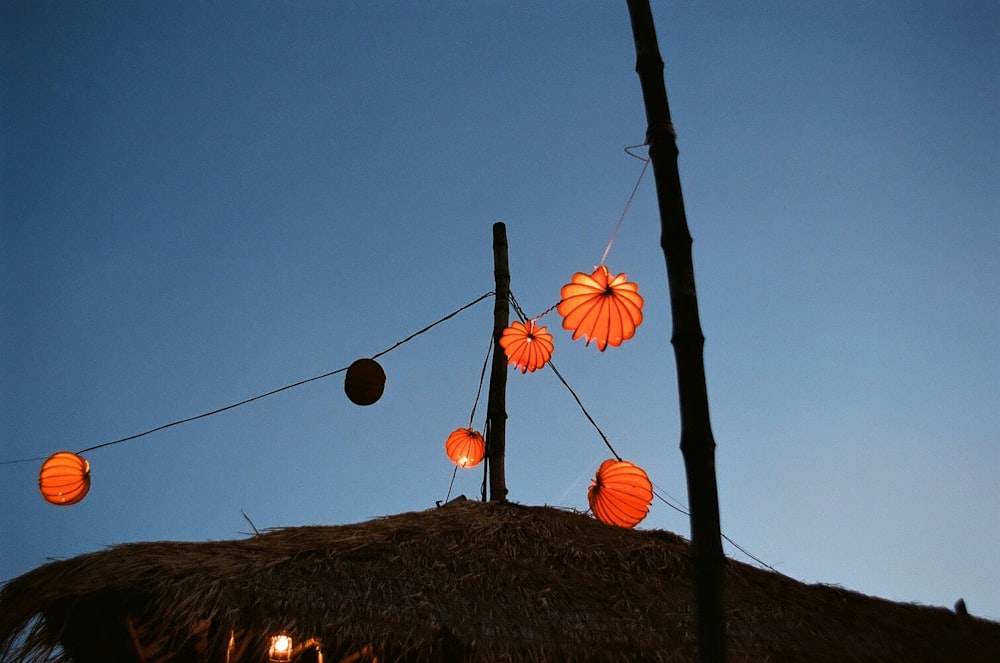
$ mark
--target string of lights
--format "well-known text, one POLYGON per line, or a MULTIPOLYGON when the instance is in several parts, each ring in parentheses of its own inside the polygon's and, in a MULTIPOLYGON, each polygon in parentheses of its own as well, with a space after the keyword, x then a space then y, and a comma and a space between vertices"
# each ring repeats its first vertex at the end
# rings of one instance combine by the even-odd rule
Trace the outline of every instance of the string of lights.
MULTIPOLYGON (((682 514, 690 516, 688 509, 670 501, 654 486, 643 470, 622 458, 567 380, 551 361, 552 336, 529 321, 512 292, 509 299, 520 321, 515 343, 520 345, 520 354, 511 355, 511 347, 499 339, 511 363, 526 371, 533 371, 547 363, 556 377, 567 390, 614 457, 603 463, 588 494, 591 509, 601 521, 631 528, 644 518, 653 497, 682 514), (630 512, 629 516, 611 515, 601 500, 627 500, 620 505, 630 512), (608 497, 600 495, 601 491, 621 494, 608 497), (539 355, 539 345, 547 345, 547 350, 539 355), (525 351, 524 344, 534 349, 525 351)), ((601 351, 608 345, 616 346, 631 337, 641 320, 642 300, 635 285, 625 282, 624 273, 613 278, 603 265, 650 161, 643 158, 644 165, 613 231, 599 266, 592 275, 576 274, 571 285, 564 286, 561 300, 544 312, 542 316, 557 308, 564 319, 563 327, 574 327, 569 317, 576 308, 589 308, 596 299, 605 311, 604 301, 610 299, 616 302, 613 306, 618 312, 618 319, 603 323, 605 335, 614 326, 613 336, 594 336, 592 319, 589 330, 574 329, 574 340, 582 335, 589 343, 594 339, 601 351), (585 300, 565 307, 568 297, 576 297, 585 300), (567 288, 578 294, 567 295, 567 288)), ((359 360, 354 364, 298 381, 222 407, 160 425, 144 431, 82 449, 77 455, 134 440, 176 426, 209 417, 336 374, 347 372, 347 383, 351 382, 355 364, 368 363, 367 369, 377 372, 377 392, 362 394, 357 401, 348 387, 348 396, 356 403, 366 406, 379 398, 384 382, 384 373, 374 360, 390 352, 496 293, 490 291, 399 341, 368 359, 359 360)), ((483 460, 483 436, 472 428, 495 340, 491 337, 482 368, 468 427, 454 431, 445 444, 448 455, 456 463, 445 500, 449 499, 459 467, 471 467, 483 460), (475 452, 466 451, 470 444, 479 447, 475 452)), ((777 571, 722 533, 726 541, 763 567, 777 571)), ((73 504, 86 494, 85 486, 70 502, 60 491, 54 503, 73 504)), ((86 461, 78 457, 64 460, 80 465, 74 472, 90 473, 86 461)), ((0 465, 37 461, 43 458, 0 461, 0 465)), ((592 313, 577 316, 578 322, 592 317, 592 313)), ((485 501, 486 476, 484 472, 483 497, 485 501)), ((43 485, 43 496, 51 500, 43 485)), ((74 456, 63 452, 54 456, 74 456)), ((502 336, 508 336, 509 327, 502 336)))
MULTIPOLYGON (((80 454, 138 439, 176 426, 205 418, 233 409, 306 384, 327 378, 347 371, 349 367, 343 367, 325 373, 289 384, 243 400, 199 414, 187 417, 161 425, 141 432, 98 444, 82 449, 75 453, 80 454)), ((372 356, 373 359, 383 356, 436 326, 454 317, 465 310, 494 295, 494 291, 489 291, 445 316, 411 334, 388 348, 372 356)), ((0 465, 8 465, 45 460, 44 457, 3 460, 0 465)))
MULTIPOLYGON (((237 408, 285 391, 347 371, 347 366, 286 385, 240 401, 196 415, 170 422, 139 433, 91 446, 81 450, 79 454, 130 441, 176 426, 212 416, 216 414, 237 408)), ((567 380, 550 361, 548 363, 554 374, 571 395, 586 418, 594 428, 615 459, 621 462, 622 458, 567 380)), ((386 354, 489 297, 496 293, 490 291, 404 338, 383 351, 373 355, 372 359, 386 354)), ((487 368, 494 344, 492 337, 481 370, 475 399, 470 416, 470 431, 481 396, 487 368)), ((722 532, 723 538, 741 552, 761 566, 775 572, 779 571, 756 556, 722 532)), ((667 499, 666 494, 657 486, 653 491, 654 497, 683 515, 691 516, 686 508, 667 499)), ((526 317, 522 308, 511 292, 510 301, 520 320, 525 321, 526 317)), ((45 458, 28 458, 2 461, 0 465, 8 465, 27 462, 35 462, 45 458)), ((449 500, 459 465, 455 466, 444 502, 449 500)))

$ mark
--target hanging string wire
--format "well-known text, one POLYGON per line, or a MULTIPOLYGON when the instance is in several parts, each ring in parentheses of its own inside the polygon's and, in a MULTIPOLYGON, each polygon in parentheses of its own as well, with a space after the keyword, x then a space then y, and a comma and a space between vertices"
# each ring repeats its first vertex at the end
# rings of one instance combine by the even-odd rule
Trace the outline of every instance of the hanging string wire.
MULTIPOLYGON (((623 460, 617 452, 611 444, 607 437, 587 410, 582 401, 568 382, 562 375, 550 359, 548 365, 559 380, 569 392, 580 408, 586 418, 596 430, 603 441, 617 460, 623 460)), ((510 301, 522 322, 527 321, 523 311, 512 292, 509 295, 510 301)))
MULTIPOLYGON (((643 161, 643 167, 631 191, 614 227, 608 243, 602 255, 599 265, 603 265, 621 227, 636 194, 645 173, 650 163, 650 159, 636 154, 632 151, 634 148, 643 147, 642 145, 625 146, 624 151, 632 157, 643 161)), ((550 313, 558 307, 561 301, 555 303, 538 315, 530 319, 534 321, 539 319, 550 313)), ((515 304, 522 322, 526 322, 529 318, 515 304)))
MULTIPOLYGON (((457 474, 458 466, 456 465, 453 470, 453 473, 451 479, 446 496, 443 503, 447 503, 450 499, 450 495, 454 484, 455 479, 457 474)), ((439 507, 442 503, 438 502, 439 507)))
POLYGON ((646 143, 628 146, 623 148, 626 153, 630 156, 644 162, 649 162, 649 158, 640 155, 633 152, 634 149, 639 148, 647 147, 649 145, 646 143))
POLYGON ((632 153, 629 148, 640 147, 639 145, 626 147, 625 150, 629 155, 642 160, 644 164, 621 213, 617 221, 599 264, 603 266, 612 245, 615 241, 620 228, 630 207, 650 162, 649 158, 644 158, 632 153))
POLYGON ((734 541, 724 533, 720 531, 720 536, 743 553, 745 555, 760 565, 776 573, 783 575, 785 575, 769 564, 752 554, 734 541))
POLYGON ((659 500, 671 508, 686 516, 690 516, 689 512, 685 507, 681 505, 680 501, 675 498, 664 491, 659 486, 654 483, 654 488, 653 493, 659 500), (667 499, 668 496, 670 500, 667 499))
POLYGON ((469 427, 472 428, 476 410, 481 397, 487 369, 494 345, 494 340, 491 335, 488 347, 481 370, 477 392, 470 416, 469 427))
MULTIPOLYGON (((508 291, 508 297, 509 301, 519 318, 521 322, 527 321, 527 317, 519 304, 512 291, 508 291)), ((553 306, 544 313, 542 315, 549 312, 555 308, 555 306, 553 306)), ((541 315, 535 318, 541 317, 541 315)))
MULTIPOLYGON (((487 369, 494 349, 495 341, 491 332, 487 350, 482 367, 475 401, 470 416, 470 420, 469 427, 472 428, 475 414, 483 389, 487 369)), ((483 427, 484 431, 484 439, 486 446, 483 461, 483 478, 481 487, 482 501, 486 502, 486 490, 489 462, 489 443, 490 437, 489 414, 488 412, 485 418, 483 427)))
MULTIPOLYGON (((575 392, 550 361, 549 365, 557 377, 563 384, 574 398, 587 419, 593 426, 616 459, 620 461, 622 457, 618 454, 596 422, 591 416, 575 392)), ((766 568, 777 573, 781 573, 776 569, 751 553, 720 530, 720 536, 749 558, 766 568)), ((656 486, 653 492, 655 497, 668 506, 682 514, 689 517, 690 513, 685 507, 675 504, 664 497, 666 495, 677 502, 676 498, 673 498, 656 486)))
MULTIPOLYGON (((473 428, 474 418, 483 389, 487 367, 492 353, 494 342, 491 334, 489 344, 481 371, 476 396, 469 419, 469 429, 473 428)), ((437 503, 439 507, 443 503, 447 503, 450 498, 451 493, 457 473, 458 466, 456 465, 454 469, 445 500, 437 503)), ((485 496, 486 474, 488 461, 484 456, 484 469, 483 490, 485 496)))
MULTIPOLYGON (((605 444, 618 461, 622 459, 599 426, 590 414, 575 391, 550 360, 548 365, 559 380, 569 392, 574 399, 586 418, 596 430, 605 444)), ((653 495, 664 504, 685 516, 690 517, 689 509, 681 505, 680 501, 670 495, 654 484, 653 495)), ((749 558, 761 566, 777 573, 781 573, 776 569, 751 553, 724 533, 720 532, 721 537, 749 558)), ((527 320, 512 291, 509 296, 511 303, 522 322, 527 320)), ((483 490, 485 496, 485 477, 484 479, 483 490)))
MULTIPOLYGON (((76 452, 79 454, 130 441, 176 426, 215 415, 309 383, 333 376, 346 371, 348 367, 344 367, 320 375, 302 380, 235 403, 193 416, 177 420, 142 432, 88 447, 76 452)), ((494 291, 490 291, 443 317, 408 336, 390 347, 372 356, 373 359, 384 355, 444 322, 452 318, 483 300, 494 295, 494 291)), ((1 461, 0 465, 5 465, 43 460, 43 457, 1 461)))
MULTIPOLYGON (((684 515, 690 517, 690 513, 688 509, 680 505, 679 501, 674 498, 654 484, 654 496, 666 505, 684 515), (676 504, 665 498, 664 495, 679 503, 676 504)), ((720 536, 737 549, 762 567, 766 568, 776 573, 781 573, 780 571, 751 553, 724 533, 720 531, 720 536)))
MULTIPOLYGON (((561 302, 557 302, 557 303, 551 306, 540 314, 531 319, 537 320, 543 317, 551 312, 557 308, 561 302)), ((528 320, 524 316, 522 311, 522 322, 528 320)))
POLYGON ((559 380, 567 389, 578 405, 586 418, 595 429, 616 460, 622 460, 622 458, 613 447, 607 437, 587 410, 579 397, 555 366, 550 359, 549 366, 559 380))
POLYGON ((227 406, 221 407, 214 410, 168 423, 137 434, 106 442, 82 449, 75 453, 81 454, 98 449, 126 442, 179 425, 221 413, 290 389, 346 371, 347 366, 327 373, 290 384, 227 406))
POLYGON ((482 482, 480 488, 480 495, 482 503, 487 501, 487 491, 489 467, 490 462, 489 457, 490 451, 489 446, 489 442, 492 438, 491 422, 488 414, 484 422, 484 439, 486 442, 486 447, 483 460, 483 473, 482 482))
POLYGON ((454 317, 465 310, 485 299, 494 296, 496 291, 489 291, 442 318, 415 332, 409 336, 399 341, 392 346, 370 357, 375 359, 386 354, 416 337, 428 331, 432 328, 454 317))

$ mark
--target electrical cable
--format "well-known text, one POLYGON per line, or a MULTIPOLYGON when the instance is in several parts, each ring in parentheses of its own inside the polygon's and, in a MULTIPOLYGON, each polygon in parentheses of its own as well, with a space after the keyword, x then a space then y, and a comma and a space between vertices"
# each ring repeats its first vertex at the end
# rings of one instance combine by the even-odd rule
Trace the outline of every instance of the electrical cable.
MULTIPOLYGON (((586 418, 596 430, 605 444, 618 461, 623 459, 613 447, 607 437, 587 410, 577 394, 550 360, 548 364, 558 379, 570 393, 580 408, 586 418)), ((690 517, 690 512, 674 498, 654 485, 654 496, 666 505, 685 516, 690 517), (664 494, 678 502, 676 505, 665 498, 664 494)), ((760 565, 776 573, 781 573, 776 569, 751 553, 720 531, 720 536, 748 557, 760 565)), ((522 321, 526 321, 526 316, 511 291, 510 300, 516 312, 522 321)))
MULTIPOLYGON (((777 573, 782 574, 778 570, 751 553, 724 533, 720 531, 720 536, 737 549, 761 566, 777 573)), ((657 485, 653 492, 655 497, 671 508, 686 516, 690 517, 690 513, 685 507, 674 504, 663 497, 662 492, 668 496, 670 495, 661 491, 657 485)))
POLYGON ((650 160, 639 157, 629 152, 629 148, 625 148, 626 152, 632 156, 643 160, 644 164, 621 213, 615 225, 608 243, 600 261, 599 265, 604 265, 607 256, 617 236, 619 230, 630 207, 644 175, 649 166, 650 160))
POLYGON ((446 503, 449 501, 451 492, 452 490, 457 473, 458 466, 456 465, 454 468, 453 473, 444 502, 442 503, 446 503))
MULTIPOLYGON (((551 360, 547 363, 559 380, 569 392, 574 399, 586 418, 595 429, 605 444, 617 460, 622 460, 622 458, 613 447, 607 437, 590 414, 575 391, 558 370, 551 360)), ((527 321, 523 311, 511 291, 509 298, 517 313, 522 322, 527 321)))
MULTIPOLYGON (((302 380, 296 382, 241 401, 206 412, 158 426, 142 432, 95 445, 82 449, 76 453, 81 454, 130 441, 170 428, 221 413, 291 389, 347 371, 348 367, 343 367, 323 374, 302 380)), ((494 295, 494 291, 489 291, 474 300, 408 336, 390 347, 372 356, 373 359, 380 357, 453 317, 483 300, 494 295)), ((14 460, 0 461, 0 465, 6 465, 43 460, 45 458, 27 458, 14 460)))
POLYGON ((482 393, 486 372, 492 353, 494 344, 494 340, 491 335, 489 345, 484 360, 480 375, 476 398, 470 415, 469 428, 472 428, 475 414, 482 393))

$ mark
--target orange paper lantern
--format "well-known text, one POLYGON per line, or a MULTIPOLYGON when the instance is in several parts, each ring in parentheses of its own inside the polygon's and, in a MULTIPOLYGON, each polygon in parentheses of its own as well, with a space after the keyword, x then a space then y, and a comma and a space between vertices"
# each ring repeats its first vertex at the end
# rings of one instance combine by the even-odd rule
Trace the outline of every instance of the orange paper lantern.
POLYGON ((470 468, 476 466, 483 460, 485 453, 485 442, 483 436, 472 428, 459 428, 449 435, 445 443, 445 449, 448 456, 459 468, 470 468))
POLYGON ((593 340, 601 352, 609 345, 618 347, 623 341, 631 338, 642 321, 643 298, 639 295, 637 284, 626 281, 626 274, 622 273, 612 278, 607 267, 601 264, 592 274, 575 273, 570 284, 563 286, 557 312, 564 317, 562 327, 573 332, 573 340, 583 336, 587 345, 593 340))
POLYGON ((81 501, 88 493, 90 486, 90 469, 88 461, 76 454, 63 450, 52 455, 43 463, 39 476, 39 488, 45 500, 52 504, 63 506, 73 505, 81 501))
POLYGON ((554 347, 551 334, 547 333, 547 327, 537 327, 534 321, 528 321, 526 324, 516 320, 512 325, 503 330, 499 343, 508 358, 508 364, 520 368, 523 373, 541 368, 551 357, 554 347))
POLYGON ((631 529, 646 516, 653 498, 652 485, 645 471, 628 461, 609 459, 602 463, 588 491, 588 500, 590 507, 596 518, 607 524, 631 529))
POLYGON ((370 405, 378 401, 383 394, 386 378, 384 371, 380 365, 373 359, 363 358, 357 360, 350 365, 346 373, 344 389, 347 396, 355 404, 365 406, 370 405))

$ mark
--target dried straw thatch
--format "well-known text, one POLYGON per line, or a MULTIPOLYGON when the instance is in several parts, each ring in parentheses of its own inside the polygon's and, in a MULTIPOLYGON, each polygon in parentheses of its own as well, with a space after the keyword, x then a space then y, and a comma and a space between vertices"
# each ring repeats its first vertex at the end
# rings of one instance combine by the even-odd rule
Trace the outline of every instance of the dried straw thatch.
MULTIPOLYGON (((606 526, 585 515, 551 508, 465 501, 426 511, 383 518, 355 525, 279 529, 238 541, 194 543, 159 542, 127 544, 43 566, 7 583, 0 592, 0 659, 14 661, 264 661, 266 637, 280 630, 323 641, 324 660, 433 661, 693 661, 696 657, 688 542, 665 531, 635 531, 606 526)), ((806 585, 777 574, 729 560, 726 577, 730 661, 1000 661, 1000 624, 936 608, 889 602, 830 586, 806 585)), ((316 660, 311 649, 301 659, 316 660)))

